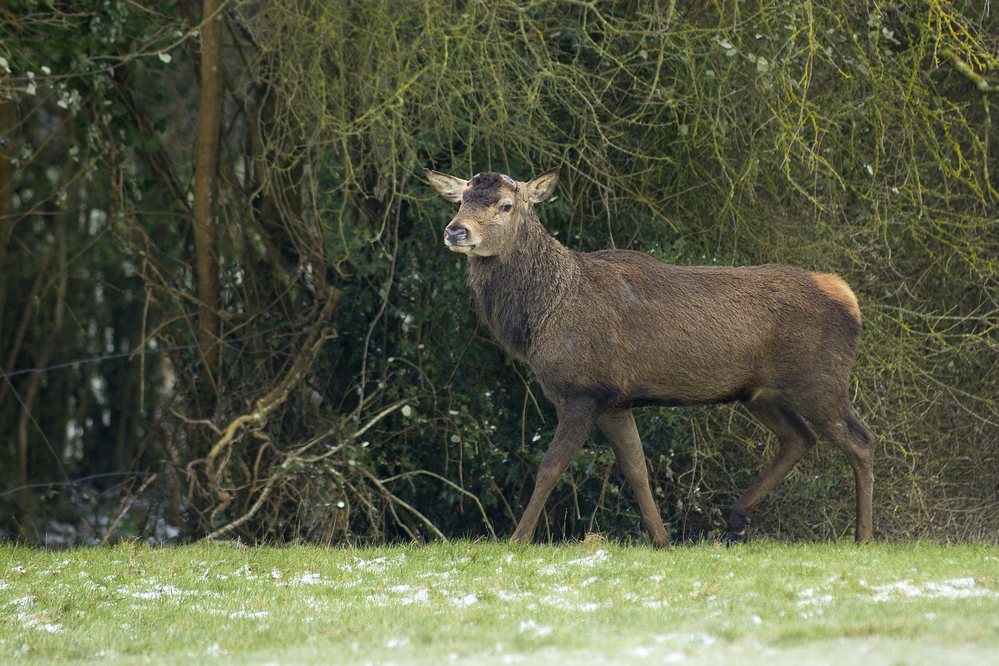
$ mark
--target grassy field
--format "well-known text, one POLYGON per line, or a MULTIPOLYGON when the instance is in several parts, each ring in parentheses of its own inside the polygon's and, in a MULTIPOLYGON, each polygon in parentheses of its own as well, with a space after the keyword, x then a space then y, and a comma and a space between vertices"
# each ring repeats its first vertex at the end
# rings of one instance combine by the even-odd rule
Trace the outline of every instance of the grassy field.
POLYGON ((528 547, 497 543, 471 542, 362 549, 248 548, 226 545, 199 545, 171 548, 132 546, 51 552, 0 544, 0 662, 111 661, 130 663, 455 663, 470 664, 683 663, 936 664, 999 663, 999 548, 984 545, 878 544, 859 548, 849 543, 784 544, 762 541, 727 549, 709 544, 663 551, 605 543, 528 547))

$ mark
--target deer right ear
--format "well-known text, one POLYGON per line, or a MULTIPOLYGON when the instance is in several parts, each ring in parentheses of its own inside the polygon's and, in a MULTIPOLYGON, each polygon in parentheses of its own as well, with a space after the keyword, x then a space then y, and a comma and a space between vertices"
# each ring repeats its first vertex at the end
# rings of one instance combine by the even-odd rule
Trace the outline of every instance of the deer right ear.
POLYGON ((530 203, 539 203, 548 200, 553 194, 558 182, 559 168, 555 167, 539 175, 525 184, 525 188, 526 197, 530 203))
POLYGON ((468 181, 446 174, 427 169, 423 169, 426 177, 431 184, 443 198, 456 203, 460 203, 462 199, 462 194, 467 186, 468 181))

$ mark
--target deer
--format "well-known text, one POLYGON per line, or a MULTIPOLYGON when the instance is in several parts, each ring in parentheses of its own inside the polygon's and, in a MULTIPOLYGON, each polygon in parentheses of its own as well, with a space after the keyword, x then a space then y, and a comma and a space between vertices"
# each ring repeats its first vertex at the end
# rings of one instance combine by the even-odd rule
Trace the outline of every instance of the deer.
POLYGON ((551 199, 558 182, 558 167, 523 182, 498 172, 479 173, 467 180, 425 168, 426 179, 443 198, 461 206, 444 230, 443 241, 449 250, 466 256, 466 279, 481 318, 506 352, 529 365, 546 398, 554 404, 557 417, 555 434, 539 465, 532 494, 511 538, 516 542, 531 542, 544 506, 553 489, 596 426, 605 435, 638 506, 653 546, 668 547, 670 539, 651 490, 645 454, 632 409, 648 405, 673 407, 738 402, 778 439, 778 451, 756 480, 729 509, 724 540, 728 546, 744 539, 755 509, 817 442, 817 433, 843 451, 853 469, 855 484, 855 538, 860 544, 873 539, 872 512, 874 437, 856 414, 849 399, 849 382, 862 326, 857 296, 840 276, 779 264, 740 267, 671 265, 636 250, 614 249, 586 252, 571 251, 543 227, 533 206, 551 199))

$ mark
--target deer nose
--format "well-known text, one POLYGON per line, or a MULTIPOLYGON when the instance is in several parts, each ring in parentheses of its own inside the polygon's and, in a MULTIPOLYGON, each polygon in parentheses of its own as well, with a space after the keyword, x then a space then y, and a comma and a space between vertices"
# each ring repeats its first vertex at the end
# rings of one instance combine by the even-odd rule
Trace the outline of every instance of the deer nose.
POLYGON ((448 243, 455 244, 461 243, 467 239, 468 235, 468 230, 463 227, 453 227, 449 225, 445 230, 445 239, 448 243))

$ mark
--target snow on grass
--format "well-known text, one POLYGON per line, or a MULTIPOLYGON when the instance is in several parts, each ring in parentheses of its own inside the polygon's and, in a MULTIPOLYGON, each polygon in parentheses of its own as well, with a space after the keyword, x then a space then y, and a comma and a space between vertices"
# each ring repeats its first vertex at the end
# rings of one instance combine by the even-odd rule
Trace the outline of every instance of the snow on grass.
POLYGON ((306 585, 316 585, 320 583, 322 578, 321 573, 311 572, 305 572, 293 580, 293 584, 306 585))
POLYGON ((454 598, 451 599, 451 604, 455 606, 464 607, 470 606, 476 604, 478 600, 476 593, 470 593, 463 596, 454 598))
POLYGON ((548 625, 540 625, 533 619, 519 621, 518 630, 520 634, 528 633, 535 638, 539 638, 547 636, 553 633, 555 627, 548 625))
POLYGON ((229 612, 226 614, 229 619, 261 619, 269 617, 271 615, 270 611, 256 611, 238 610, 229 612))
POLYGON ((798 594, 797 605, 800 610, 799 615, 803 618, 811 618, 821 616, 824 612, 824 607, 828 606, 834 601, 834 597, 830 594, 818 594, 815 589, 810 587, 801 590, 798 594))
POLYGON ((873 586, 867 585, 864 581, 860 581, 874 593, 874 600, 884 602, 899 597, 910 597, 964 599, 977 597, 986 598, 999 598, 999 592, 979 587, 975 579, 970 578, 960 578, 917 584, 908 579, 882 585, 873 586))
POLYGON ((597 549, 593 554, 568 561, 563 564, 554 564, 541 568, 540 572, 547 575, 555 575, 563 572, 567 570, 572 570, 576 568, 589 568, 601 563, 606 562, 610 556, 604 549, 597 549))
POLYGON ((24 629, 28 629, 37 630, 52 634, 62 632, 64 628, 63 624, 43 621, 28 613, 27 609, 34 607, 38 599, 33 595, 28 595, 10 600, 7 605, 14 607, 19 610, 15 613, 15 617, 20 621, 21 625, 24 629))
POLYGON ((27 616, 23 614, 19 614, 19 619, 21 619, 23 628, 34 629, 53 634, 64 631, 64 625, 57 623, 50 623, 41 621, 33 617, 27 616))
POLYGON ((118 592, 123 595, 142 600, 157 600, 163 597, 179 597, 204 596, 204 592, 192 590, 182 590, 171 584, 159 584, 155 581, 149 581, 154 586, 150 589, 134 591, 125 586, 118 587, 118 592))
POLYGON ((411 595, 398 599, 401 605, 424 604, 429 603, 429 594, 428 590, 424 588, 420 588, 411 595))
POLYGON ((7 634, 0 622, 0 663, 30 641, 33 654, 58 654, 57 645, 77 645, 92 658, 136 651, 167 664, 207 655, 249 661, 296 644, 308 654, 345 654, 345 663, 381 663, 401 659, 415 663, 710 663, 761 663, 768 650, 849 636, 883 625, 950 646, 963 639, 951 629, 968 625, 967 637, 983 636, 981 612, 960 609, 998 598, 997 581, 976 551, 955 551, 963 560, 945 566, 923 546, 897 565, 874 548, 758 546, 735 551, 705 548, 677 549, 669 553, 604 544, 598 549, 574 546, 521 548, 498 544, 458 543, 399 549, 257 549, 241 551, 193 547, 158 551, 122 548, 111 552, 81 551, 72 563, 46 553, 16 554, 0 574, 0 614, 8 614, 7 634), (192 636, 184 651, 153 644, 143 635, 144 626, 169 626, 180 622, 192 636), (858 571, 878 571, 877 585, 857 578, 858 571), (933 631, 942 618, 950 629, 941 639, 933 631), (970 613, 968 624, 952 622, 951 613, 970 613), (919 600, 957 600, 919 608, 919 600), (29 566, 18 573, 12 567, 19 559, 29 566), (123 623, 122 616, 142 619, 123 623))

